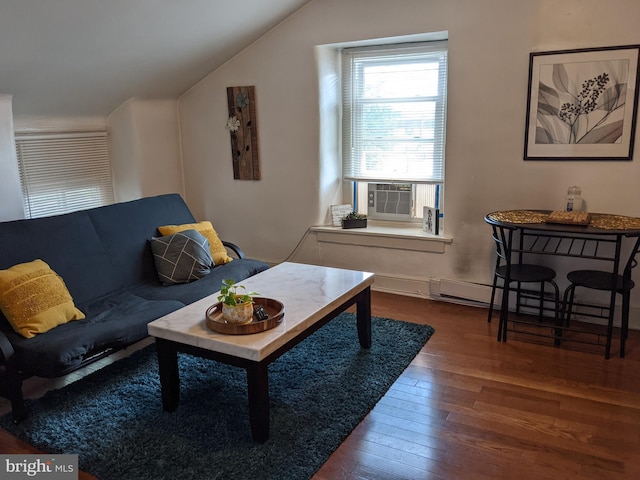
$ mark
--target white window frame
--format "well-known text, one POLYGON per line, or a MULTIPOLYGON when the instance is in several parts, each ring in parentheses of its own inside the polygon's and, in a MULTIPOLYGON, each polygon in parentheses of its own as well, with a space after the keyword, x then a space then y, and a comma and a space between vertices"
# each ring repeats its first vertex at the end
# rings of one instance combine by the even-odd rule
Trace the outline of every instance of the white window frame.
POLYGON ((111 168, 108 151, 106 130, 82 132, 59 132, 15 133, 17 157, 26 219, 65 213, 114 203, 114 195, 111 168))
MULTIPOLYGON (((414 184, 410 221, 417 222, 423 217, 423 206, 435 207, 443 211, 445 139, 447 84, 447 63, 448 49, 446 40, 350 48, 341 50, 342 62, 342 138, 343 182, 352 186, 351 195, 357 210, 366 214, 368 210, 367 199, 368 182, 409 183, 414 184), (408 105, 434 105, 433 129, 431 138, 423 134, 428 130, 423 128, 414 138, 400 139, 390 138, 394 142, 417 145, 416 150, 427 144, 432 145, 433 155, 426 160, 434 163, 430 166, 425 164, 421 172, 416 173, 417 169, 408 167, 399 172, 377 172, 367 168, 366 153, 367 141, 389 142, 387 137, 364 138, 367 132, 361 131, 366 123, 362 118, 366 104, 385 105, 397 105, 401 103, 408 105), (372 66, 425 63, 432 65, 437 62, 437 88, 433 96, 417 95, 403 98, 399 96, 367 98, 364 92, 363 67, 372 66)), ((389 163, 395 160, 390 154, 389 163)))

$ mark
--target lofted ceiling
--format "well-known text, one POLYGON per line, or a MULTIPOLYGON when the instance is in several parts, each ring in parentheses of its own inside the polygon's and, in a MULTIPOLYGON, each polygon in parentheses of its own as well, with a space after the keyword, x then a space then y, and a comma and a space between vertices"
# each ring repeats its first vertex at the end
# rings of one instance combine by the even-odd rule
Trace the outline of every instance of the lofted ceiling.
POLYGON ((311 0, 0 0, 0 94, 12 94, 14 116, 105 116, 129 98, 175 98, 311 0))

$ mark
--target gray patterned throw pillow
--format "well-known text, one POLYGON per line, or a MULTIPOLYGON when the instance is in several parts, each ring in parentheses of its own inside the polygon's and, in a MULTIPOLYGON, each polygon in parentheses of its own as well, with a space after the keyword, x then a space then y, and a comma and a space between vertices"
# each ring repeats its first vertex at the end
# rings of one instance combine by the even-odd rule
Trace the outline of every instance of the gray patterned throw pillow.
POLYGON ((196 230, 186 230, 181 232, 161 237, 152 237, 150 243, 158 276, 161 282, 166 285, 185 283, 201 278, 209 274, 213 264, 208 240, 196 230))

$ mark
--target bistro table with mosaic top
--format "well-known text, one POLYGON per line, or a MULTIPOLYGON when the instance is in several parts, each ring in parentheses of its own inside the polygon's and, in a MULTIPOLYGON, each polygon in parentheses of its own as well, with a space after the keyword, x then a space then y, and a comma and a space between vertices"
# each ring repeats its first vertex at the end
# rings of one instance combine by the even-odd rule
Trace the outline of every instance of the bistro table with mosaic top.
MULTIPOLYGON (((486 215, 484 220, 489 224, 518 234, 518 241, 512 245, 509 254, 528 254, 551 255, 607 262, 609 268, 603 269, 612 272, 612 278, 616 277, 624 266, 630 264, 630 260, 634 258, 640 245, 640 218, 613 214, 553 211, 547 210, 507 210, 493 212, 486 215)), ((609 359, 616 294, 616 289, 612 287, 608 311, 605 357, 609 359)), ((500 322, 506 330, 508 311, 504 306, 508 306, 509 288, 504 288, 500 322)), ((503 339, 506 340, 506 331, 503 339)))

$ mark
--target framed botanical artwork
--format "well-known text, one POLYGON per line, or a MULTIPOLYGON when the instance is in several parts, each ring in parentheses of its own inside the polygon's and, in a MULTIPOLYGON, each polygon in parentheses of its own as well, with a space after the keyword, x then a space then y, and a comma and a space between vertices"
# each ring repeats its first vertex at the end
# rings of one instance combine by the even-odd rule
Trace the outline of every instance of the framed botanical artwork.
POLYGON ((623 46, 530 53, 529 77, 524 155, 524 160, 632 160, 637 116, 638 96, 639 59, 640 45, 623 46))

